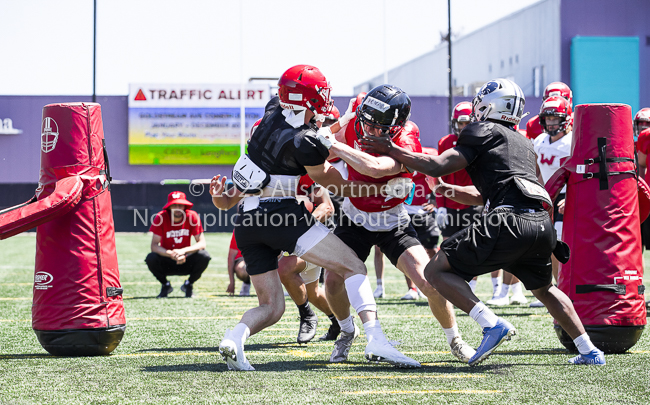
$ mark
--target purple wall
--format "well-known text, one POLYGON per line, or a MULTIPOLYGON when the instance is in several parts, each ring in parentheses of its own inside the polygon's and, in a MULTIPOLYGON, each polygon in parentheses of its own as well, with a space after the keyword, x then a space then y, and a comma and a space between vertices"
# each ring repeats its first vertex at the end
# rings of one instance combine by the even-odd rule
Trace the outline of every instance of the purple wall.
MULTIPOLYGON (((0 135, 0 183, 34 183, 38 181, 40 165, 40 133, 42 109, 47 104, 65 102, 92 101, 89 96, 0 96, 0 118, 12 118, 14 128, 24 130, 20 135, 0 135)), ((186 179, 209 178, 218 173, 230 176, 231 166, 145 166, 128 164, 127 96, 101 96, 96 99, 102 105, 103 123, 112 176, 116 180, 136 181, 150 183, 173 178, 186 179)), ((448 116, 447 98, 443 97, 412 97, 412 120, 419 126, 423 146, 436 147, 439 139, 447 134, 448 116)), ((531 111, 531 116, 537 113, 542 100, 530 98, 527 103, 527 111, 531 111)), ((350 97, 335 97, 335 103, 342 113, 347 108, 350 97)), ((468 98, 456 97, 455 104, 468 98)), ((523 128, 529 115, 524 121, 523 128)))
POLYGON ((572 38, 576 36, 630 36, 639 37, 640 41, 639 55, 640 59, 640 107, 650 107, 650 76, 646 73, 650 71, 650 0, 624 0, 620 1, 604 0, 561 0, 561 80, 571 86, 570 51, 572 38))

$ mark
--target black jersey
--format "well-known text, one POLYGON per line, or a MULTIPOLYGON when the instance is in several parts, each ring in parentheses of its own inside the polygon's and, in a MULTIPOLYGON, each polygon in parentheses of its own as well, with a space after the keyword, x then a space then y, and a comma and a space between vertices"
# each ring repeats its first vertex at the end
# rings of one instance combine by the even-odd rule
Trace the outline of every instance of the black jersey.
POLYGON ((539 208, 540 202, 524 196, 515 183, 514 178, 519 177, 539 184, 536 174, 536 155, 534 151, 532 142, 519 133, 503 125, 489 121, 470 123, 460 134, 455 148, 465 157, 469 164, 466 169, 472 181, 482 196, 484 205, 492 208, 501 205, 511 205, 517 208, 539 208))
POLYGON ((306 174, 305 166, 316 166, 324 163, 330 152, 316 138, 316 132, 317 128, 315 124, 303 125, 295 128, 286 122, 286 118, 280 105, 278 97, 273 97, 265 107, 265 114, 250 140, 248 147, 248 154, 251 160, 268 173, 278 175, 302 175, 306 174))

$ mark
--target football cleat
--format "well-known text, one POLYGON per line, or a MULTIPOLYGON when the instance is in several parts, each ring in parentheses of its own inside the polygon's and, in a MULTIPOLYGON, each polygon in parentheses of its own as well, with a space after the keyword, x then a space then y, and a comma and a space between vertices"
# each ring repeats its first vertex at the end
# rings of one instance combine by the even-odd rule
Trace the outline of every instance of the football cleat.
POLYGON ((229 370, 240 371, 253 371, 255 370, 249 363, 244 354, 243 347, 238 347, 234 340, 230 338, 230 330, 227 329, 224 337, 219 346, 219 351, 223 358, 226 362, 229 370))
POLYGON ((490 356, 491 353, 502 343, 507 340, 510 340, 512 336, 516 335, 516 330, 514 326, 507 321, 499 317, 495 326, 491 328, 483 328, 483 338, 481 343, 477 349, 475 355, 470 359, 468 363, 471 367, 479 364, 490 356))
POLYGON ((606 361, 603 352, 596 348, 589 353, 584 355, 580 354, 577 356, 568 360, 569 363, 577 365, 605 365, 606 361))
POLYGON ((476 354, 476 351, 459 336, 455 336, 450 345, 451 353, 459 360, 465 363, 468 363, 472 357, 476 354))
POLYGON ((506 295, 507 296, 494 298, 487 301, 486 304, 492 306, 503 306, 508 305, 510 304, 510 300, 508 296, 506 295))
POLYGON ((297 343, 302 344, 308 343, 310 341, 315 337, 318 320, 317 316, 312 312, 312 316, 301 317, 300 320, 299 333, 298 331, 297 343))
POLYGON ((529 305, 529 307, 534 308, 542 308, 546 306, 541 302, 542 301, 537 300, 533 302, 529 305))
POLYGON ((404 296, 399 299, 403 300, 417 300, 419 297, 419 295, 416 289, 409 289, 409 290, 404 296))
POLYGON ((185 293, 186 298, 192 298, 196 295, 193 294, 193 284, 189 283, 189 282, 187 279, 181 287, 181 291, 185 293))
POLYGON ((239 294, 241 296, 250 296, 250 290, 251 284, 249 283, 243 283, 239 294))
POLYGON ((331 324, 328 330, 323 336, 319 337, 320 342, 321 341, 335 341, 338 337, 341 332, 340 325, 336 322, 331 324))
POLYGON ((381 342, 375 339, 369 342, 365 350, 365 356, 368 361, 373 362, 386 362, 400 368, 416 368, 421 367, 421 364, 415 360, 406 356, 393 347, 388 341, 381 342))
POLYGON ((528 303, 528 299, 522 294, 514 294, 510 299, 510 304, 513 305, 524 305, 528 303))
POLYGON ((385 296, 385 290, 382 284, 381 286, 377 286, 373 294, 374 298, 384 298, 385 296))
POLYGON ((161 290, 157 298, 167 298, 169 294, 173 292, 173 288, 169 282, 165 283, 167 284, 162 285, 161 290))
POLYGON ((330 362, 334 363, 345 362, 348 358, 349 352, 354 341, 360 334, 359 328, 354 323, 354 332, 349 333, 342 331, 338 339, 334 344, 334 349, 330 358, 330 362))

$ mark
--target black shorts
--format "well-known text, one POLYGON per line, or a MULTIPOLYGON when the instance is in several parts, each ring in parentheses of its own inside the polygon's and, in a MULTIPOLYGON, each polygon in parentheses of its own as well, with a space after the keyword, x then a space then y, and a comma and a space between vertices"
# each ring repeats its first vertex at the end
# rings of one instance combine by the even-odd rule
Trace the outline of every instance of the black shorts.
POLYGON ((368 257, 372 247, 376 244, 395 267, 399 258, 407 249, 413 246, 421 245, 416 232, 410 223, 407 228, 399 226, 389 231, 370 231, 350 220, 348 216, 343 214, 340 222, 334 231, 334 235, 338 237, 357 254, 358 258, 364 262, 368 257))
POLYGON ((295 199, 278 199, 261 201, 258 208, 239 214, 235 221, 235 236, 237 244, 246 263, 248 275, 259 275, 278 268, 278 257, 282 251, 294 252, 297 240, 314 225, 314 219, 302 203, 298 203, 295 199))
POLYGON ((237 258, 234 261, 234 267, 236 267, 239 263, 244 261, 244 258, 241 256, 237 258))
POLYGON ((469 282, 473 277, 502 269, 517 276, 528 290, 534 290, 549 285, 552 279, 551 255, 556 245, 556 234, 548 213, 544 211, 524 212, 510 208, 497 208, 481 218, 480 222, 474 224, 455 234, 441 244, 441 249, 446 255, 450 264, 457 274, 469 282))
POLYGON ((414 214, 410 216, 412 225, 416 232, 418 240, 419 240, 425 249, 432 249, 438 246, 440 236, 440 232, 436 224, 434 215, 429 214, 414 214))
POLYGON ((447 219, 448 217, 447 225, 441 231, 443 237, 447 238, 464 229, 474 223, 480 220, 483 208, 483 206, 471 206, 471 207, 460 209, 447 208, 447 219))

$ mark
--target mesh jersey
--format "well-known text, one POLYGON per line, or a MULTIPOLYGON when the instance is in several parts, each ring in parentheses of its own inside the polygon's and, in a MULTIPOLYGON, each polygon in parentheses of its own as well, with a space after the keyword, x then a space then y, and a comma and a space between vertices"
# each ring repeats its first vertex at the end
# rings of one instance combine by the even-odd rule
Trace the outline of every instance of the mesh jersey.
MULTIPOLYGON (((563 161, 562 159, 571 155, 572 132, 570 132, 551 144, 550 142, 550 135, 545 133, 537 137, 533 142, 534 149, 537 155, 537 162, 544 182, 547 182, 557 169, 559 169, 563 161)), ((561 192, 566 192, 566 185, 561 192)))
POLYGON ((274 175, 302 175, 306 174, 305 166, 316 166, 324 163, 330 153, 316 138, 317 127, 313 124, 308 125, 304 124, 296 128, 288 124, 280 106, 278 97, 273 97, 266 106, 264 116, 252 135, 248 148, 249 158, 268 173, 274 175))
MULTIPOLYGON (((472 185, 472 181, 469 175, 465 169, 441 177, 444 182, 455 185, 464 186, 472 185)), ((470 207, 469 205, 462 204, 441 195, 436 196, 436 205, 439 207, 449 208, 458 210, 470 207)), ((438 151, 440 155, 446 150, 454 148, 457 144, 458 136, 454 134, 449 134, 438 141, 438 151)))
MULTIPOLYGON (((403 199, 392 198, 386 201, 386 197, 379 196, 373 197, 355 197, 349 199, 353 206, 362 211, 369 212, 379 212, 388 210, 400 204, 405 201, 407 197, 403 199)), ((408 121, 405 125, 393 138, 393 143, 410 151, 421 153, 422 149, 419 138, 419 129, 413 122, 408 121)), ((348 165, 348 179, 354 181, 360 181, 372 183, 384 183, 394 178, 401 177, 413 178, 413 174, 404 172, 394 175, 379 178, 375 178, 361 174, 354 169, 351 165, 348 165)), ((345 137, 347 145, 356 149, 361 150, 354 127, 356 123, 356 119, 349 123, 345 131, 345 137)), ((380 155, 372 154, 375 157, 380 155)))
POLYGON ((526 124, 526 137, 532 140, 536 139, 539 135, 543 133, 544 131, 540 123, 539 114, 535 116, 530 118, 526 124))
POLYGON ((469 124, 460 134, 456 148, 459 152, 463 154, 469 164, 466 169, 476 187, 482 196, 484 205, 489 209, 502 205, 510 205, 520 208, 539 208, 540 203, 523 195, 514 182, 514 177, 520 177, 539 185, 536 174, 536 155, 531 142, 517 132, 505 126, 488 120, 469 124))

